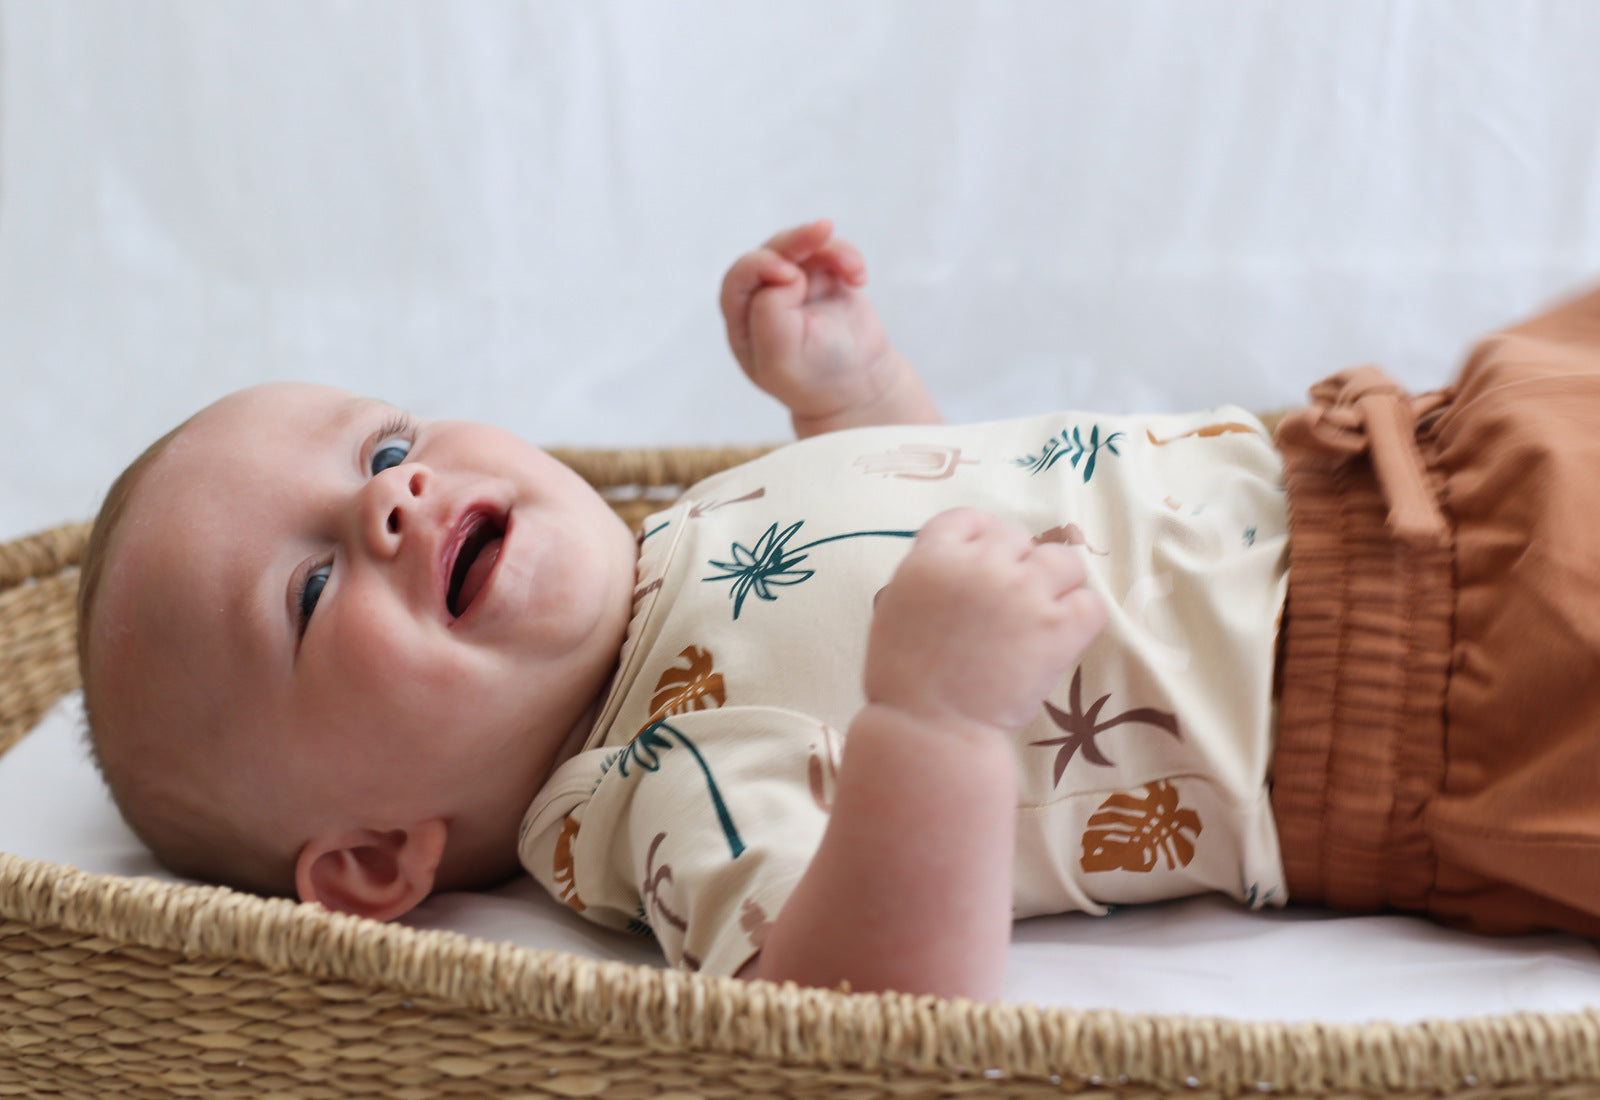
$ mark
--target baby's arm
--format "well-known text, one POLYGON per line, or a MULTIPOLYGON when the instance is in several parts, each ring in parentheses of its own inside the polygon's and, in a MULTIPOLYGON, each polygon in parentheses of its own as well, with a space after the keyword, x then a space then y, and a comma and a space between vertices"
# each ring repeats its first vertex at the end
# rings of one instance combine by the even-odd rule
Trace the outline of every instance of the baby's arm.
POLYGON ((729 270, 722 285, 721 304, 731 349, 750 380, 788 407, 798 439, 846 427, 892 424, 941 423, 940 413, 913 366, 891 346, 880 319, 862 290, 866 280, 865 262, 853 244, 833 236, 831 221, 822 219, 779 233, 760 248, 740 258, 729 270))
POLYGON ((981 512, 965 509, 942 514, 926 525, 880 599, 871 629, 865 673, 866 705, 852 722, 838 777, 832 813, 819 849, 766 938, 762 953, 741 975, 827 987, 846 981, 856 990, 888 989, 987 999, 998 996, 1010 936, 1016 779, 1010 735, 1031 717, 1051 688, 1105 624, 1104 604, 1083 586, 1084 570, 1074 550, 1059 544, 1035 545, 1026 535, 981 512))

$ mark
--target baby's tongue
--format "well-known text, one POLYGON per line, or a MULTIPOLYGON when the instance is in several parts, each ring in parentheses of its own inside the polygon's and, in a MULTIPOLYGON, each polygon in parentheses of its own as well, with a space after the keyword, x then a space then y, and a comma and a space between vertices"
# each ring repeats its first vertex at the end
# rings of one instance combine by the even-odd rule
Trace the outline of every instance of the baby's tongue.
POLYGON ((463 579, 457 603, 462 613, 470 606, 485 585, 502 549, 503 538, 495 538, 484 545, 468 569, 463 579))

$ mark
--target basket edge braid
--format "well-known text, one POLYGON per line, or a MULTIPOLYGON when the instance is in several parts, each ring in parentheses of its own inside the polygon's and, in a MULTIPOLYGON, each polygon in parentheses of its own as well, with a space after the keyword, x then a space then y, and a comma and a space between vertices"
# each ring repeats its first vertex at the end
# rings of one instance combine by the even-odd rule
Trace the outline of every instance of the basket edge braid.
POLYGON ((91 524, 85 522, 65 524, 0 544, 0 592, 28 581, 53 575, 80 562, 91 524))
POLYGON ((1278 1092, 1342 1092, 1373 1096, 1447 1092, 1465 1087, 1600 1083, 1600 1012, 1522 1014, 1408 1024, 1331 1024, 1129 1014, 816 990, 688 974, 487 942, 456 933, 383 925, 280 899, 262 899, 221 889, 89 873, 0 853, 0 913, 4 918, 203 959, 244 960, 265 968, 418 996, 467 1011, 522 1018, 569 1032, 641 1043, 660 1050, 740 1055, 762 1062, 960 1077, 977 1067, 997 1069, 1010 1077, 1042 1079, 1055 1075, 1116 1080, 1161 1088, 1253 1089, 1265 1082, 1278 1092))

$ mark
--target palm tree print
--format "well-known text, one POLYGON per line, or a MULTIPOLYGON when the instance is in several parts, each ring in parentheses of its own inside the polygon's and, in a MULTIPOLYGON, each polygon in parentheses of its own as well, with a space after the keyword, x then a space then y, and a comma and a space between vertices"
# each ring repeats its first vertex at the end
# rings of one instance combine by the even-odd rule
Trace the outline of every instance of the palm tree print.
POLYGON ((702 578, 702 582, 731 581, 730 598, 734 601, 733 618, 738 619, 746 599, 752 591, 763 601, 773 601, 778 597, 772 588, 799 585, 814 576, 814 570, 797 568, 807 559, 807 551, 828 543, 852 538, 873 537, 914 538, 916 531, 893 530, 850 532, 823 538, 791 548, 788 544, 803 526, 804 521, 797 521, 780 531, 776 523, 769 526, 751 549, 738 542, 733 543, 729 561, 710 560, 708 564, 721 572, 702 578))
POLYGON ((669 751, 677 744, 687 748, 699 766, 708 788, 714 809, 733 858, 737 858, 746 848, 738 832, 707 763, 698 749, 688 737, 664 720, 653 723, 642 730, 621 750, 616 759, 616 766, 619 776, 627 779, 630 762, 645 772, 655 773, 660 769, 660 754, 669 751))
POLYGON ((671 885, 673 878, 673 872, 670 864, 664 862, 658 867, 656 863, 657 852, 668 835, 664 832, 658 832, 653 839, 647 852, 645 876, 640 888, 640 894, 650 911, 654 913, 655 917, 681 932, 687 931, 688 925, 686 920, 672 910, 660 894, 663 884, 671 885))
POLYGON ((1252 882, 1246 885, 1241 881, 1241 890, 1245 895, 1244 901, 1248 908, 1255 909, 1265 907, 1276 897, 1277 891, 1276 887, 1269 888, 1263 893, 1260 888, 1260 884, 1252 882))
POLYGON ((1068 710, 1064 711, 1045 701, 1043 705, 1052 722, 1065 731, 1065 737, 1029 742, 1035 746, 1059 746, 1055 761, 1053 782, 1058 785, 1073 756, 1081 750, 1084 758, 1091 764, 1104 767, 1116 766, 1102 752, 1095 739, 1100 734, 1116 726, 1127 723, 1150 724, 1181 740, 1181 735, 1175 714, 1146 707, 1123 712, 1103 721, 1099 719, 1100 712, 1110 697, 1109 693, 1096 700, 1085 713, 1081 706, 1082 666, 1075 670, 1069 689, 1068 710))
POLYGON ((1123 431, 1112 432, 1102 441, 1098 424, 1092 426, 1088 442, 1083 441, 1080 426, 1062 430, 1058 435, 1048 439, 1038 454, 1019 457, 1012 460, 1015 465, 1029 469, 1030 475, 1050 470, 1061 458, 1070 456, 1070 463, 1074 469, 1081 468, 1083 482, 1087 484, 1093 476, 1099 454, 1103 450, 1120 457, 1115 441, 1124 437, 1123 431))
MULTIPOLYGON (((671 909, 661 895, 661 885, 673 883, 673 873, 670 864, 662 863, 658 868, 655 863, 657 851, 666 838, 666 832, 659 832, 654 838, 647 852, 645 879, 640 888, 640 894, 656 918, 685 934, 688 929, 687 921, 671 909)), ((702 964, 701 960, 685 949, 681 953, 681 961, 684 968, 691 971, 698 971, 702 964)))

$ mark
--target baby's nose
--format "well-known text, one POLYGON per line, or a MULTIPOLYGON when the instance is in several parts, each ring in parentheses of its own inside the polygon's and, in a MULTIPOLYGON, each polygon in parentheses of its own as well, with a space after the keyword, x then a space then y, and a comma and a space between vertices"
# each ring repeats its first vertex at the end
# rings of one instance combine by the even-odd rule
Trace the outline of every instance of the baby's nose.
POLYGON ((359 539, 369 553, 379 558, 390 558, 399 553, 403 543, 418 532, 415 525, 423 520, 422 508, 431 486, 431 471, 420 465, 404 464, 384 471, 369 479, 360 492, 356 514, 359 539))
POLYGON ((386 526, 389 533, 395 535, 401 534, 405 518, 404 514, 408 505, 423 497, 427 484, 427 472, 421 468, 411 468, 405 480, 405 489, 409 496, 409 501, 403 498, 392 505, 386 521, 386 526))

